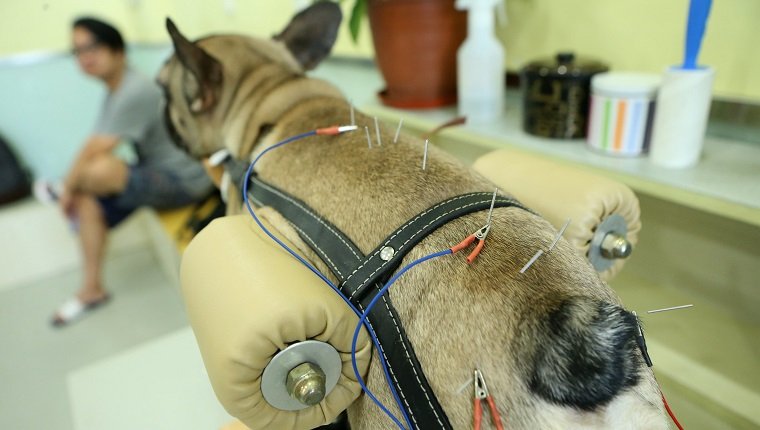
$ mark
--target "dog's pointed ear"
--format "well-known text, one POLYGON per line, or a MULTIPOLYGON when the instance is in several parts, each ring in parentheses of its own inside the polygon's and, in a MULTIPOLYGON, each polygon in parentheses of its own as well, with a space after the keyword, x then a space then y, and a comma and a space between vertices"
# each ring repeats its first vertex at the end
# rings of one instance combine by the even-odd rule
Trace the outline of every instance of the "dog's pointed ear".
POLYGON ((166 22, 166 27, 174 46, 176 55, 185 68, 191 72, 198 82, 199 89, 198 93, 191 102, 191 110, 196 113, 205 111, 213 107, 217 100, 217 95, 221 86, 223 76, 221 63, 196 44, 188 40, 178 29, 171 19, 167 17, 166 22))
POLYGON ((283 42, 301 65, 304 70, 310 70, 316 67, 330 52, 335 41, 342 18, 341 8, 334 2, 320 1, 295 15, 291 21, 283 31, 273 38, 283 42))

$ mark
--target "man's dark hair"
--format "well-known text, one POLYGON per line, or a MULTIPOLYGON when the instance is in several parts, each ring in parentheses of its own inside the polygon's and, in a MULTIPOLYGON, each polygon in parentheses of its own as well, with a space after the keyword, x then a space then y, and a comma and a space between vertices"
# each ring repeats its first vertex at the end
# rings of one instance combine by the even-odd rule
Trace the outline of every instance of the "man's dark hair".
POLYGON ((90 17, 83 17, 76 19, 73 23, 72 28, 83 28, 92 34, 96 42, 106 46, 113 51, 119 52, 123 52, 125 48, 124 41, 119 31, 111 25, 103 21, 90 17))

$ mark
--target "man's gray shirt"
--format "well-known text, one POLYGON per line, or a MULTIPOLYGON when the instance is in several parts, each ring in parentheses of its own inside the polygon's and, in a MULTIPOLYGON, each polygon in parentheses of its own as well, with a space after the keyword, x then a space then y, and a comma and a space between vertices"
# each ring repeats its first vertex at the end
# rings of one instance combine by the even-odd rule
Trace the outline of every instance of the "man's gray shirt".
POLYGON ((210 182, 201 164, 179 148, 171 140, 163 122, 162 105, 162 95, 158 85, 132 68, 127 67, 118 88, 107 95, 94 131, 97 134, 114 135, 131 143, 137 155, 137 165, 169 173, 178 179, 177 187, 191 195, 204 196, 210 191, 210 182))

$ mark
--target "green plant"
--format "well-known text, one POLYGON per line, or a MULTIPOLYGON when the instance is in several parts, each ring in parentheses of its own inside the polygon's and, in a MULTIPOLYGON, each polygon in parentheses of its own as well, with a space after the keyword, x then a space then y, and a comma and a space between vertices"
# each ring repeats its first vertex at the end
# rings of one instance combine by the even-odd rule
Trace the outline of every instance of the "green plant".
MULTIPOLYGON (((357 42, 362 20, 367 12, 367 0, 353 0, 354 2, 349 15, 347 23, 352 40, 356 43, 357 42)), ((335 2, 343 5, 344 1, 345 0, 330 0, 335 2)), ((316 0, 313 2, 324 1, 326 0, 316 0)))
POLYGON ((366 15, 367 9, 367 0, 356 0, 351 10, 348 23, 351 36, 353 41, 356 43, 358 40, 359 29, 361 24, 362 18, 366 15))

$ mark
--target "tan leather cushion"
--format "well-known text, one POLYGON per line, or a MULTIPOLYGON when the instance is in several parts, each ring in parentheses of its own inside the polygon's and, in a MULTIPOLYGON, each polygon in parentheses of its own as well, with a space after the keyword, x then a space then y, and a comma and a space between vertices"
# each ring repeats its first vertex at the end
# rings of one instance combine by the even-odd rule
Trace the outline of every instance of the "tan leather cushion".
MULTIPOLYGON (((563 236, 586 256, 590 242, 598 225, 609 215, 618 214, 624 218, 628 227, 627 238, 632 244, 636 243, 641 226, 638 200, 632 190, 624 184, 585 171, 581 168, 564 165, 526 152, 509 149, 501 149, 482 156, 472 165, 475 169, 505 191, 512 194, 525 205, 536 211, 559 229, 563 226, 568 218, 572 220, 563 236)), ((608 269, 600 273, 602 279, 608 280, 621 268, 625 260, 618 260, 608 269)))
MULTIPOLYGON (((361 389, 356 380, 351 365, 350 353, 352 336, 358 319, 336 293, 267 237, 247 214, 217 219, 195 237, 184 253, 181 269, 181 282, 187 310, 214 391, 225 409, 252 429, 309 429, 332 421, 360 395, 361 389), (281 411, 268 404, 261 393, 260 386, 263 370, 275 354, 292 343, 312 339, 329 343, 339 351, 342 362, 342 373, 337 385, 319 405, 299 411, 281 411)), ((361 372, 366 373, 371 351, 370 341, 363 331, 358 343, 358 365, 361 372)))

